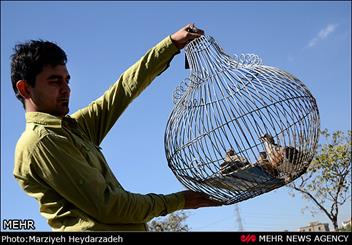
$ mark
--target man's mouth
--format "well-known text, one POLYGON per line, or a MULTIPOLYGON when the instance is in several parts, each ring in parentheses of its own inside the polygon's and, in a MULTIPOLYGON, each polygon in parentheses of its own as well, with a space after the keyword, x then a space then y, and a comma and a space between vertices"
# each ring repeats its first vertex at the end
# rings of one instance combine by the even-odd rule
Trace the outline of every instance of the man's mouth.
POLYGON ((69 98, 60 98, 58 101, 59 103, 65 105, 63 106, 68 106, 69 102, 69 98))

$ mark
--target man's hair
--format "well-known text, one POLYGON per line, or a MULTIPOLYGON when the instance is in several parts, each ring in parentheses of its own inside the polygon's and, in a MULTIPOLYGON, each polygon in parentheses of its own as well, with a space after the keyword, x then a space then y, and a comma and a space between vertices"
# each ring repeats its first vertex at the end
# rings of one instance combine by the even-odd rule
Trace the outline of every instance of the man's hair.
POLYGON ((53 43, 48 41, 38 40, 31 40, 26 42, 18 44, 14 47, 14 52, 11 56, 11 76, 12 86, 16 96, 22 103, 24 106, 24 102, 22 97, 19 93, 17 89, 16 84, 19 80, 25 80, 31 87, 35 87, 35 79, 38 74, 42 71, 43 67, 49 65, 53 66, 61 65, 65 65, 67 61, 67 57, 64 51, 57 45, 53 43))

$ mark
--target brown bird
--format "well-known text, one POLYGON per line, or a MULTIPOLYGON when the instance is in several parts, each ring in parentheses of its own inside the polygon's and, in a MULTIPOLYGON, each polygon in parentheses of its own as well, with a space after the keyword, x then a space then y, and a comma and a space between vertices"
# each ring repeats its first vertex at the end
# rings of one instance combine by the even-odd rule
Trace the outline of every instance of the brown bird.
POLYGON ((291 146, 284 147, 277 144, 275 142, 272 136, 268 134, 266 134, 263 136, 259 138, 263 141, 265 150, 267 155, 267 159, 275 169, 276 169, 280 172, 287 174, 285 175, 290 175, 293 170, 294 172, 294 165, 297 164, 299 159, 300 153, 297 149, 291 146))
POLYGON ((220 170, 221 174, 225 175, 230 174, 235 171, 249 164, 248 160, 245 158, 237 155, 231 147, 226 153, 226 155, 224 161, 220 166, 220 170))
POLYGON ((273 137, 271 135, 267 134, 264 135, 260 137, 260 139, 264 144, 264 146, 267 156, 268 161, 271 163, 272 167, 276 168, 283 162, 285 154, 285 148, 276 144, 273 137))
POLYGON ((276 168, 274 168, 267 158, 267 153, 265 152, 260 152, 257 161, 258 165, 261 167, 270 174, 274 177, 276 177, 278 176, 278 172, 276 168))

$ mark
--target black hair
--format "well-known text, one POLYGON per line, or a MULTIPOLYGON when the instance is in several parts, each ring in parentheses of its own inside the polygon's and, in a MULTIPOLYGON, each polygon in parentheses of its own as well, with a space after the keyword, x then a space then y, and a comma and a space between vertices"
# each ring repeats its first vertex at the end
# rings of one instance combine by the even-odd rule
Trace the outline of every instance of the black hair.
POLYGON ((12 86, 16 96, 22 103, 24 106, 24 102, 22 97, 19 93, 17 89, 16 84, 19 80, 25 80, 31 87, 35 87, 35 80, 37 75, 42 71, 43 67, 49 65, 53 66, 61 65, 65 65, 67 61, 67 57, 65 52, 56 44, 48 41, 38 40, 31 40, 26 42, 18 44, 14 47, 14 52, 11 56, 11 78, 12 86))

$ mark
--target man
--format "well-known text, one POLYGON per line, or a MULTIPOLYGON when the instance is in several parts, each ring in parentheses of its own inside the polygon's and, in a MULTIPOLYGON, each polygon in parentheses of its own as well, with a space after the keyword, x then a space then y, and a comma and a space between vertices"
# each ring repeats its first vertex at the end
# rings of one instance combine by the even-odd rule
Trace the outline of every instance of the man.
POLYGON ((182 209, 190 209, 220 205, 216 201, 209 199, 203 194, 190 191, 184 191, 167 195, 148 194, 144 195, 132 193, 124 190, 113 174, 99 148, 100 144, 117 119, 136 96, 157 76, 166 69, 174 56, 190 41, 202 35, 204 31, 188 25, 167 37, 144 55, 140 60, 121 75, 117 82, 99 98, 86 107, 68 116, 70 92, 69 84, 70 76, 66 66, 66 54, 61 48, 51 42, 41 41, 32 41, 16 46, 11 65, 11 77, 13 88, 18 99, 23 103, 26 114, 26 128, 16 145, 14 175, 22 189, 39 202, 41 214, 45 217, 53 230, 70 231, 98 230, 141 231, 146 230, 146 223, 153 218, 182 209))

